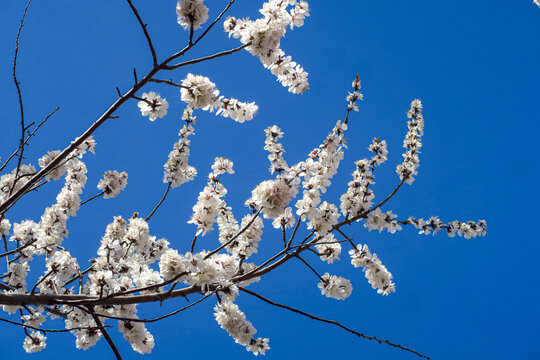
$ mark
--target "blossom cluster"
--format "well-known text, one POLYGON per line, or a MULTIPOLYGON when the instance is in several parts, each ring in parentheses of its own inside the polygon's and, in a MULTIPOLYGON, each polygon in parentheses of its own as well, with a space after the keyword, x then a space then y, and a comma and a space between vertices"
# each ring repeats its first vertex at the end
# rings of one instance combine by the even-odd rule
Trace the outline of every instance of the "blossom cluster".
POLYGON ((197 173, 196 169, 192 166, 188 166, 188 158, 190 154, 190 149, 189 147, 191 142, 189 136, 194 134, 194 125, 196 121, 196 117, 192 116, 192 109, 186 109, 183 114, 182 118, 186 121, 186 123, 179 132, 180 140, 174 143, 173 150, 169 153, 167 162, 164 165, 164 172, 163 183, 171 183, 172 188, 175 188, 194 179, 197 173))
POLYGON ((402 163, 397 166, 396 171, 399 175, 401 180, 410 185, 414 182, 414 177, 418 174, 417 169, 419 166, 419 159, 418 155, 422 146, 421 141, 421 136, 423 135, 424 123, 424 119, 422 113, 422 104, 420 100, 416 99, 411 102, 411 107, 406 116, 410 119, 407 124, 409 130, 405 138, 403 145, 406 151, 403 155, 404 159, 402 163))
POLYGON ((466 222, 462 222, 455 220, 445 225, 439 218, 432 216, 427 220, 410 217, 402 223, 406 225, 411 224, 416 228, 420 230, 418 233, 428 235, 433 231, 433 235, 444 229, 449 237, 454 237, 455 235, 462 236, 467 239, 474 238, 478 236, 485 236, 487 231, 487 224, 485 220, 480 220, 477 222, 470 221, 466 222))
POLYGON ((183 28, 196 30, 200 28, 202 24, 208 20, 208 13, 209 9, 205 6, 203 0, 184 0, 179 2, 178 0, 176 10, 178 18, 178 22, 183 28))
POLYGON ((309 88, 308 75, 301 66, 295 63, 290 56, 286 56, 284 52, 280 47, 280 40, 285 34, 288 26, 292 29, 303 25, 305 17, 309 16, 309 7, 307 2, 294 0, 271 0, 263 4, 260 12, 264 17, 255 20, 241 19, 230 17, 224 22, 224 29, 233 37, 240 40, 242 44, 247 45, 246 50, 260 59, 261 63, 275 75, 280 83, 293 93, 303 93, 309 88))
POLYGON ((209 231, 213 229, 212 227, 221 208, 225 206, 225 202, 221 198, 227 194, 226 188, 219 182, 221 175, 226 172, 233 174, 233 163, 227 159, 223 158, 216 158, 213 166, 212 167, 213 171, 209 175, 209 180, 207 186, 200 193, 197 202, 193 208, 193 215, 188 223, 192 223, 198 226, 197 234, 205 235, 209 231))
POLYGON ((236 343, 246 347, 246 350, 251 351, 255 355, 261 354, 264 355, 266 350, 270 349, 269 344, 268 346, 269 339, 265 338, 253 338, 257 331, 253 326, 252 323, 247 320, 245 314, 241 311, 237 305, 231 302, 221 302, 214 308, 216 320, 222 328, 228 332, 230 336, 234 338, 236 343))
POLYGON ((377 293, 385 295, 388 295, 395 292, 395 284, 392 282, 393 276, 381 262, 377 255, 371 253, 367 245, 358 244, 356 249, 350 250, 349 253, 351 257, 351 263, 355 268, 362 267, 366 277, 373 289, 377 289, 377 293))
POLYGON ((241 102, 236 99, 231 98, 229 99, 219 95, 219 90, 216 89, 216 85, 207 77, 196 75, 189 73, 182 82, 181 95, 181 100, 187 104, 189 109, 199 109, 211 111, 216 111, 216 114, 225 117, 229 117, 234 120, 241 123, 252 120, 254 115, 257 111, 258 107, 254 102, 250 103, 241 102))
POLYGON ((266 136, 264 149, 269 152, 268 158, 271 164, 270 171, 273 174, 276 170, 279 174, 283 171, 289 170, 287 163, 283 156, 284 152, 283 145, 277 141, 283 137, 283 133, 279 127, 274 125, 265 130, 266 136))
POLYGON ((105 172, 102 179, 98 182, 97 188, 103 191, 105 199, 113 198, 119 195, 122 190, 124 190, 127 185, 127 181, 128 175, 126 172, 119 172, 115 170, 110 170, 105 172))
POLYGON ((344 300, 350 296, 352 292, 353 288, 349 280, 335 275, 330 276, 329 273, 325 273, 322 277, 320 282, 318 286, 322 294, 328 297, 340 300, 344 300))
POLYGON ((166 99, 160 97, 160 95, 152 91, 142 94, 142 100, 138 102, 138 106, 143 116, 148 116, 150 121, 153 121, 157 118, 163 118, 167 113, 169 105, 166 99))

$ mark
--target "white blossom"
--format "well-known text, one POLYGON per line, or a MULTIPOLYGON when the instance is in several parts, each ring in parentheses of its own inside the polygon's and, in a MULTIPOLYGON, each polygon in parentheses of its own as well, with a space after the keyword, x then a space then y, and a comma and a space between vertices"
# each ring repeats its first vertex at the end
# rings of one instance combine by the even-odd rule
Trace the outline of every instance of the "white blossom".
POLYGON ((395 292, 395 284, 392 282, 393 276, 381 262, 377 255, 371 253, 367 245, 358 244, 356 249, 350 250, 349 253, 351 257, 351 262, 355 268, 362 267, 366 277, 371 285, 373 289, 377 289, 378 294, 388 295, 395 292))
POLYGON ((337 241, 332 233, 329 233, 318 241, 315 246, 320 255, 321 260, 325 261, 330 264, 334 262, 334 260, 339 260, 339 256, 341 252, 341 245, 337 241))
POLYGON ((45 336, 40 332, 36 331, 31 331, 26 337, 24 341, 23 346, 24 350, 28 353, 34 353, 38 352, 42 350, 46 347, 46 341, 47 337, 45 336))
POLYGON ((325 273, 322 277, 322 279, 318 286, 321 291, 321 293, 327 297, 336 299, 340 300, 344 300, 350 296, 352 292, 353 288, 349 280, 335 275, 330 276, 329 273, 325 273))
POLYGON ((152 91, 142 94, 142 100, 138 102, 138 106, 141 112, 142 116, 148 116, 150 121, 153 121, 157 118, 163 118, 167 113, 169 105, 166 99, 160 97, 160 95, 152 91))
POLYGON ((214 315, 221 328, 227 331, 230 336, 234 338, 236 343, 246 347, 247 350, 252 352, 256 355, 259 353, 264 354, 269 348, 267 339, 258 338, 258 339, 253 338, 257 331, 253 326, 246 318, 244 313, 239 309, 237 305, 231 302, 220 302, 214 309, 214 315))
MULTIPOLYGON (((45 180, 58 180, 67 172, 68 168, 68 162, 64 162, 57 166, 45 176, 45 180)), ((50 151, 38 160, 38 164, 42 169, 49 165, 61 152, 60 150, 53 150, 55 151, 50 151)))
POLYGON ((190 29, 191 27, 195 30, 199 29, 203 23, 205 23, 208 19, 208 8, 204 4, 204 0, 184 0, 182 1, 178 1, 176 9, 177 14, 178 18, 178 23, 185 29, 190 29))
POLYGON ((0 222, 0 235, 9 235, 11 227, 11 224, 9 220, 7 219, 2 219, 0 222))
POLYGON ((279 178, 276 180, 268 180, 261 183, 253 190, 251 199, 258 209, 262 209, 263 214, 265 218, 275 218, 282 214, 285 209, 288 205, 292 198, 296 195, 297 191, 296 187, 289 185, 283 178, 279 178))
POLYGON ((103 191, 105 199, 117 197, 121 191, 124 190, 127 185, 127 178, 128 176, 126 172, 119 172, 115 170, 109 170, 104 173, 103 178, 98 182, 97 188, 103 191))

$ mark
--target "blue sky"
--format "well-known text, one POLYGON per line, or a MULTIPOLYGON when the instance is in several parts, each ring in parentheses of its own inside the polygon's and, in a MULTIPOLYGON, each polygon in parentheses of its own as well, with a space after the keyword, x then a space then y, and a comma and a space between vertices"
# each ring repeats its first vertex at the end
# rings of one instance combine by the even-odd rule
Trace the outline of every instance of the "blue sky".
MULTIPOLYGON (((538 199, 538 141, 540 110, 540 9, 529 0, 440 2, 425 0, 386 2, 369 0, 337 2, 311 0, 311 16, 303 27, 287 33, 281 47, 309 72, 311 89, 302 96, 289 93, 246 51, 162 76, 181 81, 188 71, 210 77, 224 95, 259 104, 259 112, 252 122, 241 124, 199 111, 190 161, 199 171, 198 179, 171 192, 165 204, 150 223, 151 234, 168 239, 179 250, 187 251, 195 227, 186 223, 215 156, 224 156, 234 161, 236 173, 222 178, 229 191, 226 202, 241 216, 248 211, 242 205, 256 184, 270 178, 264 145, 264 128, 277 123, 285 133, 283 141, 289 163, 299 162, 322 141, 335 122, 345 116, 345 97, 355 73, 360 73, 365 100, 350 121, 349 148, 325 200, 337 202, 358 159, 368 156, 367 145, 377 135, 389 142, 389 163, 376 171, 375 199, 383 199, 399 181, 394 170, 401 157, 401 143, 406 131, 405 113, 414 97, 423 101, 426 126, 419 174, 413 186, 405 186, 385 208, 405 217, 438 215, 443 221, 487 219, 488 236, 474 239, 423 236, 408 228, 394 235, 367 232, 360 223, 347 229, 357 242, 367 243, 393 274, 398 290, 388 298, 376 294, 343 252, 342 261, 329 266, 313 258, 316 269, 351 278, 355 290, 346 302, 321 297, 315 276, 300 263, 292 261, 251 288, 265 296, 321 316, 337 320, 361 332, 397 342, 438 359, 540 359, 537 254, 540 249, 535 217, 538 199)), ((37 122, 58 105, 62 108, 38 135, 26 154, 33 165, 46 150, 62 149, 85 129, 116 99, 115 86, 125 90, 132 86, 132 68, 143 74, 151 67, 144 38, 125 1, 78 2, 58 0, 51 2, 36 1, 31 5, 22 36, 18 71, 28 119, 37 122)), ((146 89, 160 92, 170 102, 169 115, 152 123, 141 116, 134 100, 96 132, 97 155, 85 157, 90 176, 83 199, 97 193, 95 186, 106 169, 129 172, 128 188, 117 199, 94 201, 82 209, 69 223, 70 238, 63 243, 83 264, 96 253, 104 228, 116 214, 129 218, 135 210, 146 215, 163 193, 162 167, 182 125, 178 117, 183 109, 178 90, 155 84, 146 89)), ((244 295, 237 301, 261 336, 270 338, 269 359, 325 358, 329 356, 372 359, 412 359, 416 356, 355 337, 337 328, 306 319, 244 295)), ((231 357, 238 360, 252 357, 213 321, 213 299, 177 316, 149 326, 156 339, 156 348, 146 359, 231 357)), ((0 16, 0 89, 3 107, 0 136, 0 155, 4 160, 18 144, 18 101, 11 77, 12 53, 23 1, 7 0, 0 16)), ((110 358, 112 354, 105 341, 87 351, 76 350, 71 334, 49 335, 47 350, 33 356, 22 353, 23 330, 0 324, 4 334, 0 339, 3 357, 31 359, 110 358)), ((135 1, 156 43, 160 59, 185 45, 188 36, 176 22, 175 1, 146 2, 135 1)), ((60 182, 24 198, 7 216, 14 222, 39 218, 44 207, 53 204, 60 182)), ((219 26, 186 59, 238 46, 238 41, 228 38, 219 26)), ((258 260, 279 248, 280 236, 267 222, 258 260)), ((230 15, 255 18, 262 1, 237 0, 230 15)), ((178 298, 159 306, 141 306, 140 314, 151 316, 186 303, 178 298)), ((141 359, 115 329, 111 333, 126 359, 141 359)), ((213 249, 217 243, 215 232, 201 239, 199 246, 213 249)), ((213 18, 227 1, 205 1, 213 18)))

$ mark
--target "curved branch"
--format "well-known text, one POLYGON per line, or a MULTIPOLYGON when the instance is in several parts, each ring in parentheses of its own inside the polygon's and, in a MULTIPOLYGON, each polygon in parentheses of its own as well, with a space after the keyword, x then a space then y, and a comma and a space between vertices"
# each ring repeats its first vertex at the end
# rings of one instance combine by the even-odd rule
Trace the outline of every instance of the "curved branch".
POLYGON ((356 331, 349 328, 334 320, 325 319, 305 312, 301 310, 282 304, 276 302, 264 297, 257 293, 242 287, 239 287, 240 290, 245 292, 269 304, 282 308, 286 309, 314 320, 338 326, 339 327, 361 338, 362 338, 378 342, 379 344, 383 343, 393 347, 399 348, 399 349, 410 352, 422 358, 429 359, 431 358, 416 351, 398 344, 393 343, 387 340, 380 339, 374 336, 369 336, 356 331))
POLYGON ((137 10, 133 4, 131 0, 126 0, 128 3, 132 11, 136 17, 143 31, 147 41, 152 57, 154 67, 158 67, 158 62, 156 52, 153 43, 149 34, 147 30, 147 24, 144 23, 141 18, 137 10))

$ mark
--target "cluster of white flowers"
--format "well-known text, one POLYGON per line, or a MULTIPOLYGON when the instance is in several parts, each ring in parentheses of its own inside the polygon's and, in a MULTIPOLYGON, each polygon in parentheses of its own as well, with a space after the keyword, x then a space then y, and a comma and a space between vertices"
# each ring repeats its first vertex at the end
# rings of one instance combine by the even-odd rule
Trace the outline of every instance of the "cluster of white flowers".
POLYGON ((334 205, 325 201, 317 208, 317 212, 310 219, 308 223, 308 229, 314 229, 318 236, 325 236, 332 228, 332 227, 338 223, 339 213, 337 207, 334 205))
POLYGON ((96 187, 104 192, 103 198, 107 199, 109 198, 113 198, 119 195, 122 190, 124 190, 127 184, 128 173, 124 172, 119 173, 118 171, 114 170, 110 170, 105 172, 102 179, 101 179, 96 187))
MULTIPOLYGON (((44 177, 47 180, 57 180, 61 178, 66 172, 68 168, 67 163, 56 167, 44 177)), ((60 150, 53 150, 55 151, 50 151, 38 160, 38 165, 42 168, 44 168, 56 158, 61 152, 60 150)))
POLYGON ((280 228, 284 227, 286 229, 295 225, 296 220, 292 212, 292 208, 291 207, 287 207, 284 212, 273 220, 273 227, 277 229, 280 228))
POLYGON ((351 256, 351 263, 355 268, 362 267, 366 277, 371 285, 373 289, 377 289, 378 294, 388 295, 395 292, 395 284, 392 282, 393 276, 381 262, 375 253, 372 255, 367 245, 358 244, 356 249, 350 250, 349 253, 351 256))
POLYGON ((137 352, 141 354, 150 353, 152 350, 155 344, 153 335, 147 330, 145 324, 141 322, 124 321, 120 320, 118 323, 118 328, 119 332, 123 333, 124 338, 131 344, 133 349, 137 352))
POLYGON ((208 20, 208 13, 209 9, 205 6, 203 0, 184 0, 182 1, 178 1, 176 9, 177 14, 178 18, 178 22, 183 28, 196 30, 200 28, 202 24, 208 20))
POLYGON ((350 296, 352 292, 353 288, 349 280, 345 278, 333 275, 331 277, 329 273, 325 273, 322 277, 321 282, 317 285, 321 291, 321 293, 327 297, 336 299, 340 300, 344 300, 350 296))
MULTIPOLYGON (((254 264, 242 262, 242 266, 237 256, 232 256, 228 254, 215 254, 207 258, 207 252, 179 254, 176 250, 168 249, 161 256, 159 263, 160 274, 168 280, 173 279, 182 281, 189 285, 193 285, 201 287, 201 289, 210 291, 212 287, 230 295, 230 298, 233 299, 237 290, 230 280, 239 270, 247 272, 252 270, 255 266, 254 264)), ((258 281, 258 277, 241 283, 244 286, 254 281, 258 281)))
POLYGON ((358 74, 357 74, 355 79, 352 84, 353 89, 354 89, 353 93, 349 93, 346 99, 349 103, 347 109, 349 111, 353 110, 355 111, 359 111, 357 104, 356 105, 357 100, 363 100, 363 94, 359 92, 359 91, 361 87, 361 82, 359 78, 358 74))
POLYGON ((241 222, 241 229, 248 227, 243 233, 238 236, 236 244, 231 244, 230 248, 231 248, 230 252, 235 256, 241 257, 246 259, 258 251, 258 245, 261 239, 263 233, 262 229, 264 225, 262 219, 258 216, 254 219, 252 218, 256 215, 245 215, 241 222), (246 226, 251 223, 249 227, 246 226))
POLYGON ((219 91, 216 89, 216 85, 207 77, 196 75, 189 73, 182 82, 181 96, 181 100, 185 102, 190 109, 199 109, 211 111, 216 110, 216 114, 225 117, 229 117, 234 120, 241 123, 252 120, 259 107, 254 102, 250 103, 244 103, 232 98, 229 99, 219 95, 219 91))
POLYGON ((193 215, 188 223, 192 223, 198 226, 197 234, 205 235, 209 231, 213 229, 212 227, 221 208, 226 206, 222 198, 227 192, 226 188, 219 182, 220 176, 225 172, 234 173, 233 168, 233 163, 226 159, 222 158, 216 158, 212 168, 214 171, 209 174, 209 180, 207 185, 199 194, 197 202, 193 208, 193 215))
POLYGON ((9 173, 5 174, 0 177, 0 204, 4 202, 11 194, 17 191, 26 184, 31 175, 33 175, 36 171, 35 167, 30 164, 21 164, 18 173, 16 168, 9 173))
POLYGON ((195 124, 197 118, 192 115, 192 109, 186 109, 183 114, 183 119, 187 122, 182 128, 179 133, 180 138, 178 142, 175 142, 173 150, 169 153, 167 162, 164 165, 164 172, 163 183, 171 183, 173 188, 175 188, 185 183, 193 180, 197 174, 196 168, 188 165, 188 158, 190 154, 190 143, 189 136, 194 134, 194 128, 192 124, 195 124))
POLYGON ((66 329, 81 328, 77 330, 71 331, 76 338, 76 348, 86 350, 95 345, 102 335, 101 331, 96 329, 97 325, 91 315, 90 315, 78 308, 64 306, 60 309, 66 314, 64 321, 66 329))
POLYGON ((289 169, 286 161, 283 156, 284 151, 282 143, 278 143, 278 139, 283 138, 283 133, 279 127, 274 125, 265 130, 266 136, 264 149, 270 152, 268 158, 271 164, 270 171, 272 173, 276 171, 280 173, 289 169))
POLYGON ((372 172, 372 168, 368 159, 364 159, 354 162, 357 168, 353 173, 353 180, 348 183, 348 191, 342 195, 340 199, 341 202, 340 207, 344 216, 351 218, 353 218, 367 211, 373 204, 372 200, 373 200, 375 196, 372 189, 368 187, 373 184, 374 184, 372 172))
POLYGON ((439 218, 432 216, 427 220, 410 217, 404 223, 405 225, 412 224, 415 228, 420 230, 418 233, 428 235, 433 231, 433 235, 444 229, 449 237, 453 237, 457 234, 466 238, 467 239, 474 238, 478 236, 485 236, 487 231, 487 224, 485 220, 480 220, 477 222, 467 221, 469 222, 462 222, 455 220, 448 224, 444 224, 439 218))
MULTIPOLYGON (((56 198, 56 203, 46 208, 39 223, 28 220, 13 224, 13 229, 10 240, 16 242, 21 249, 17 258, 12 260, 8 265, 4 280, 12 289, 4 292, 8 294, 25 293, 27 288, 26 278, 30 269, 30 262, 37 256, 46 254, 45 264, 46 268, 45 274, 39 278, 32 291, 38 290, 43 294, 68 294, 72 292, 65 287, 65 283, 79 272, 79 267, 74 257, 60 246, 67 234, 67 221, 71 216, 75 216, 80 206, 80 196, 86 183, 86 166, 79 158, 88 150, 92 151, 96 143, 90 138, 77 148, 69 159, 53 169, 49 178, 56 180, 65 174, 65 183, 56 198)), ((27 334, 22 347, 28 352, 38 352, 46 347, 46 338, 42 333, 35 331, 27 334)), ((21 320, 27 325, 37 327, 46 320, 42 313, 43 309, 31 310, 27 307, 28 315, 21 314, 21 320)), ((40 160, 40 166, 46 167, 60 152, 50 152, 40 160)), ((8 220, 3 219, 0 228, 2 235, 8 235, 11 225, 8 220)), ((4 311, 11 313, 17 310, 17 306, 3 306, 4 311)), ((25 166, 19 170, 19 174, 29 171, 28 175, 36 171, 25 166)))
POLYGON ((160 97, 160 95, 152 91, 142 94, 142 100, 138 102, 138 106, 141 112, 142 116, 148 116, 150 121, 153 121, 157 118, 163 118, 167 113, 169 105, 166 99, 160 97))
POLYGON ((303 25, 305 17, 309 16, 309 7, 306 1, 288 0, 271 0, 263 4, 260 12, 264 17, 253 21, 246 19, 228 18, 224 24, 224 29, 233 37, 240 40, 244 44, 250 44, 245 48, 253 55, 259 57, 261 63, 273 73, 281 83, 292 93, 303 93, 309 88, 308 75, 301 66, 292 61, 291 57, 286 55, 280 47, 280 40, 285 35, 288 25, 292 29, 303 25), (288 10, 290 5, 292 9, 288 10))
POLYGON ((0 235, 9 235, 11 227, 11 224, 9 220, 7 219, 2 219, 0 222, 0 235))
POLYGON ((64 288, 66 282, 79 273, 80 269, 76 259, 67 251, 62 250, 52 253, 54 254, 46 259, 46 266, 47 270, 45 275, 40 278, 40 283, 39 287, 40 293, 46 293, 53 294, 63 292, 69 293, 69 290, 64 288))
POLYGON ((252 323, 247 320, 245 314, 239 309, 237 305, 229 301, 222 301, 214 308, 216 320, 221 327, 228 332, 230 336, 234 338, 236 343, 246 347, 246 350, 252 352, 256 355, 260 354, 264 355, 266 350, 270 349, 269 344, 268 346, 269 339, 265 338, 253 338, 257 331, 253 326, 252 323))
POLYGON ((401 180, 410 185, 414 182, 414 177, 419 173, 415 170, 419 167, 419 159, 418 155, 422 146, 421 141, 421 137, 424 131, 424 119, 422 113, 422 105, 420 100, 416 99, 411 102, 411 107, 406 116, 410 119, 407 124, 409 129, 404 141, 403 146, 407 151, 403 154, 404 159, 403 163, 397 166, 396 171, 399 175, 401 180))
POLYGON ((283 177, 279 177, 275 180, 268 180, 261 183, 252 191, 252 197, 245 203, 249 204, 253 204, 256 209, 261 209, 265 218, 276 218, 283 213, 293 197, 294 198, 298 191, 295 185, 290 185, 283 177))
POLYGON ((370 165, 374 166, 378 166, 382 164, 387 161, 388 150, 387 149, 387 144, 385 140, 382 140, 382 141, 378 138, 373 138, 372 143, 369 147, 369 151, 373 152, 374 154, 370 162, 370 165))
POLYGON ((23 346, 24 350, 28 353, 33 353, 38 352, 42 350, 46 347, 46 341, 47 337, 45 336, 40 332, 36 331, 31 331, 26 337, 24 341, 23 346))
MULTIPOLYGON (((344 131, 347 129, 347 125, 338 121, 332 131, 326 138, 323 144, 311 152, 308 159, 297 167, 291 167, 289 177, 292 178, 295 172, 302 173, 304 179, 302 183, 303 189, 303 196, 295 205, 297 208, 296 214, 300 216, 302 220, 310 219, 311 224, 310 228, 329 227, 316 222, 320 221, 324 221, 325 217, 321 216, 328 210, 331 210, 330 219, 337 221, 337 216, 333 211, 335 207, 328 204, 324 205, 329 209, 323 209, 317 213, 317 207, 321 202, 321 194, 326 192, 326 189, 331 183, 330 179, 337 173, 338 166, 344 155, 342 149, 345 145, 344 131), (313 220, 317 216, 315 223, 313 220)), ((319 235, 324 236, 324 230, 319 235)))
POLYGON ((386 230, 392 234, 396 232, 401 230, 402 228, 395 218, 398 216, 390 211, 384 213, 378 208, 369 213, 366 218, 366 221, 364 225, 369 231, 374 230, 378 230, 380 233, 382 230, 386 230))
POLYGON ((335 260, 340 260, 339 256, 341 252, 341 245, 337 241, 332 233, 329 233, 318 241, 315 246, 319 254, 321 260, 326 262, 330 264, 335 260))

